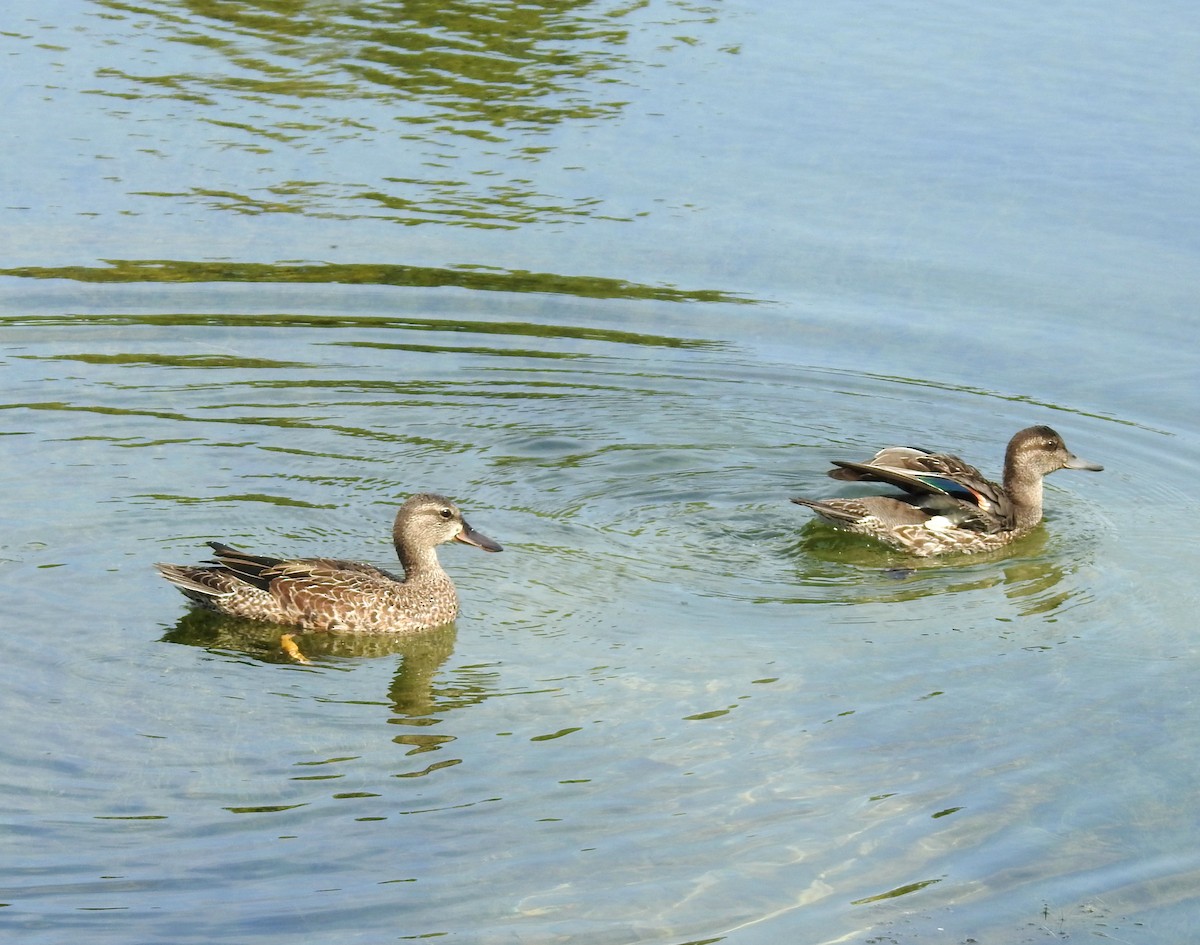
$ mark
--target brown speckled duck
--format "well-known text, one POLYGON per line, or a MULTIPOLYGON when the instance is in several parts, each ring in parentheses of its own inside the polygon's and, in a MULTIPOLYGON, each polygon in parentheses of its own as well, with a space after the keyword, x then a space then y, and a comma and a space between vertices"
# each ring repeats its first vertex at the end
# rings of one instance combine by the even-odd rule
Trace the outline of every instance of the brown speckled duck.
POLYGON ((792 502, 809 507, 825 520, 841 528, 870 537, 917 556, 978 553, 998 549, 1029 533, 1043 518, 1043 476, 1060 469, 1102 471, 1101 466, 1081 459, 1069 452, 1061 436, 1048 426, 1040 425, 1021 430, 1009 442, 1005 457, 1002 486, 985 479, 979 471, 955 456, 906 447, 886 447, 865 463, 838 461, 828 475, 845 482, 885 482, 901 489, 905 495, 813 500, 793 497, 792 502))
POLYGON ((457 590, 438 560, 435 546, 454 539, 494 553, 503 550, 499 544, 470 528, 455 503, 441 495, 426 493, 411 496, 397 512, 393 530, 395 548, 405 574, 404 579, 366 563, 325 558, 283 559, 246 554, 218 542, 210 542, 216 559, 201 565, 156 564, 158 572, 197 605, 229 615, 315 631, 382 633, 408 633, 444 625, 458 616, 457 590))

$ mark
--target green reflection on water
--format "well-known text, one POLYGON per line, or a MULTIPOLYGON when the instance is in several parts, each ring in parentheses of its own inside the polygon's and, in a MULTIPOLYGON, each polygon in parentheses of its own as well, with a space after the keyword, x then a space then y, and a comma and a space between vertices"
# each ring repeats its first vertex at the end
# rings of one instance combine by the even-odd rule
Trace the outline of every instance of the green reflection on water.
MULTIPOLYGON (((336 316, 275 313, 264 314, 230 313, 192 314, 71 314, 60 315, 0 315, 0 325, 76 326, 80 325, 275 328, 299 328, 405 330, 472 333, 597 341, 617 344, 672 348, 726 348, 724 342, 585 327, 508 322, 491 322, 410 317, 336 316)), ((229 366, 271 367, 267 364, 220 365, 220 358, 210 361, 203 356, 187 361, 188 356, 162 356, 162 366, 201 368, 229 366)), ((435 351, 453 351, 511 357, 531 356, 526 349, 432 346, 424 346, 435 351)), ((325 345, 386 350, 424 350, 423 346, 373 342, 331 341, 325 345)), ((76 356, 19 356, 29 360, 85 360, 106 355, 86 355, 76 356)), ((532 355, 540 358, 571 359, 580 356, 573 352, 540 351, 532 355)), ((129 365, 141 363, 136 359, 155 356, 133 355, 132 359, 118 363, 129 365)), ((400 389, 400 385, 389 384, 384 386, 400 389)))
POLYGON ((211 368, 244 370, 251 369, 275 369, 304 367, 301 362, 280 361, 258 358, 250 358, 225 355, 196 355, 188 354, 166 355, 147 353, 110 354, 88 353, 44 355, 15 355, 24 360, 53 361, 72 361, 96 365, 139 366, 155 366, 177 368, 211 368))
POLYGON ((212 496, 200 497, 155 493, 157 494, 141 494, 139 498, 147 498, 162 502, 173 502, 182 505, 217 503, 233 503, 256 502, 279 506, 314 509, 327 509, 336 507, 329 504, 318 504, 283 496, 260 493, 244 493, 232 494, 226 493, 212 496))
POLYGON ((719 290, 688 290, 667 286, 652 286, 610 278, 473 267, 445 268, 379 264, 269 264, 164 260, 104 260, 106 266, 26 267, 0 269, 0 276, 42 279, 63 279, 88 283, 280 283, 378 285, 427 288, 452 287, 484 291, 557 294, 588 298, 732 304, 756 304, 762 301, 719 290))
POLYGON ((850 905, 863 905, 894 898, 913 893, 940 882, 940 879, 931 879, 903 885, 876 895, 852 901, 850 905))
MULTIPOLYGON (((410 123, 486 123, 497 127, 550 125, 565 118, 597 118, 612 114, 624 103, 618 100, 595 101, 595 88, 586 91, 582 80, 613 69, 626 62, 617 51, 629 33, 615 21, 624 11, 598 12, 594 0, 559 0, 535 4, 495 2, 484 5, 463 0, 314 4, 234 3, 223 0, 191 0, 185 3, 145 3, 136 8, 175 40, 223 54, 237 71, 135 75, 113 67, 101 73, 151 87, 174 98, 206 102, 223 93, 339 100, 362 95, 396 104, 425 102, 429 107, 400 113, 410 123)), ((129 12, 127 3, 101 0, 101 5, 129 12)))
MULTIPOLYGON (((576 222, 589 218, 630 220, 636 211, 604 212, 607 193, 563 194, 576 181, 533 182, 526 169, 558 151, 561 126, 609 120, 621 115, 636 93, 629 86, 646 65, 628 51, 633 31, 657 30, 665 41, 685 23, 710 23, 716 14, 676 0, 647 25, 636 2, 606 6, 593 0, 547 0, 543 2, 373 2, 305 3, 147 0, 135 6, 119 0, 98 0, 143 37, 136 52, 115 41, 87 93, 144 111, 176 107, 192 125, 188 138, 214 150, 258 155, 300 153, 295 177, 271 170, 259 178, 182 177, 177 188, 132 191, 242 214, 283 213, 342 219, 369 217, 412 226, 429 222, 489 229, 515 229, 529 223, 576 222), (330 162, 323 160, 335 151, 349 156, 330 162)), ((675 44, 637 43, 662 57, 675 44)), ((156 152, 169 154, 178 139, 163 139, 156 152)))
MULTIPOLYGON (((522 323, 366 316, 341 316, 231 313, 213 314, 90 315, 73 314, 44 316, 0 315, 0 325, 77 326, 82 325, 207 327, 364 329, 434 331, 526 336, 551 339, 573 339, 666 348, 725 348, 722 342, 603 329, 522 323)), ((132 355, 126 360, 105 362, 106 355, 79 355, 45 356, 17 356, 27 360, 75 360, 93 363, 117 363, 127 366, 142 364, 192 368, 235 367, 291 367, 285 363, 274 365, 249 359, 249 363, 222 365, 220 357, 160 356, 132 355)), ((531 353, 524 349, 409 345, 374 342, 325 341, 328 346, 386 350, 451 351, 509 357, 532 357, 568 360, 586 356, 568 352, 543 351, 531 353)), ((431 385, 355 381, 353 386, 400 390, 431 385)), ((317 386, 313 381, 305 381, 295 386, 317 386)), ((324 386, 344 386, 342 381, 324 386)), ((259 387, 259 382, 240 382, 259 387)))
POLYGON ((479 346, 459 346, 416 344, 398 344, 379 342, 339 342, 329 342, 330 346, 346 347, 379 350, 389 350, 431 354, 440 353, 470 354, 486 357, 512 357, 560 360, 587 359, 588 355, 577 353, 528 349, 504 349, 479 346))

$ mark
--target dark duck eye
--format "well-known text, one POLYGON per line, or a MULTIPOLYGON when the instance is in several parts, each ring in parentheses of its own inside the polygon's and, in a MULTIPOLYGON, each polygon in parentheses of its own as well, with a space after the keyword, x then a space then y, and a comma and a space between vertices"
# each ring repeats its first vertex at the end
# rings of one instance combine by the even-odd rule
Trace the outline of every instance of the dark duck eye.
POLYGON ((442 508, 439 513, 440 517, 444 520, 450 520, 453 516, 452 511, 448 508, 442 508))

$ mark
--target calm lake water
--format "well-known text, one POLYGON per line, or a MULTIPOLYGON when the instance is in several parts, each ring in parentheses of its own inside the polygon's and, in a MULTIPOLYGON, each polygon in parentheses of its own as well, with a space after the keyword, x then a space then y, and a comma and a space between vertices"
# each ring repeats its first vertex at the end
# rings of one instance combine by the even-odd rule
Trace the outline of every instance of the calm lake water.
POLYGON ((20 943, 371 943, 433 938, 475 943, 842 943, 1193 942, 1200 883, 1194 771, 1200 728, 1195 468, 1200 461, 1196 284, 1200 263, 1200 10, 1189 4, 943 5, 644 2, 20 2, 0 31, 9 146, 0 154, 0 417, 4 462, 0 782, 0 932, 20 943), (394 507, 425 488, 450 494, 505 553, 443 548, 464 604, 456 625, 408 639, 303 637, 311 666, 289 661, 270 630, 191 612, 151 564, 201 560, 210 538, 265 552, 355 556, 388 565, 394 507), (1046 422, 1104 473, 1059 472, 1047 482, 1047 522, 1011 550, 975 559, 914 561, 816 523, 787 497, 839 493, 827 464, 900 442, 959 452, 994 475, 1012 432, 1046 422))

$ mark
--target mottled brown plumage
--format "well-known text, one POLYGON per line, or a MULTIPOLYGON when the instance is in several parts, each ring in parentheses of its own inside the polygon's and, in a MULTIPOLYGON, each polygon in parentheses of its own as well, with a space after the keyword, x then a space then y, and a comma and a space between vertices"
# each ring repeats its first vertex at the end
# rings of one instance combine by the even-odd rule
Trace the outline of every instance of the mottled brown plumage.
POLYGON ((842 481, 887 483, 902 489, 904 495, 812 500, 795 497, 791 501, 809 507, 830 523, 919 556, 995 551, 1028 533, 1042 520, 1043 476, 1061 468, 1101 471, 1103 467, 1070 454, 1058 433, 1046 426, 1033 426, 1015 434, 1006 451, 1002 485, 988 480, 976 469, 955 456, 906 447, 886 447, 865 463, 838 461, 828 475, 842 481))
POLYGON ((454 585, 439 563, 435 546, 454 539, 494 552, 502 550, 499 544, 471 529, 454 503, 443 496, 425 492, 409 498, 398 511, 393 528, 395 548, 404 571, 404 578, 366 563, 326 558, 284 559, 247 554, 215 541, 210 543, 216 559, 201 565, 156 564, 157 571, 196 604, 228 615, 311 630, 343 632, 413 632, 446 624, 458 616, 458 600, 454 585))

